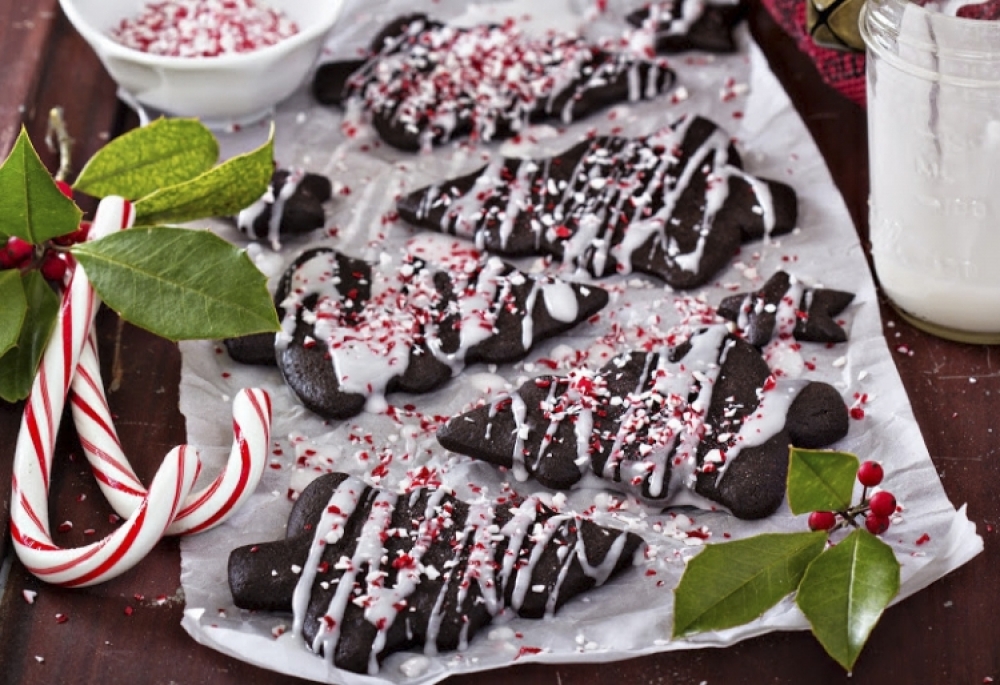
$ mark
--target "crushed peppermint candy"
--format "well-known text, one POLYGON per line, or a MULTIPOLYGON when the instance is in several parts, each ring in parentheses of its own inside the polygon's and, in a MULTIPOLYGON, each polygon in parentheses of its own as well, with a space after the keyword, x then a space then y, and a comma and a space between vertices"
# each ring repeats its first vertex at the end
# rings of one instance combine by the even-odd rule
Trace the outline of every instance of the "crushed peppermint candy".
POLYGON ((127 47, 151 54, 174 57, 213 57, 230 54, 252 52, 275 44, 299 32, 298 25, 283 13, 252 0, 166 0, 147 4, 138 15, 124 19, 109 32, 113 39, 127 47))
POLYGON ((586 94, 619 82, 624 77, 628 101, 651 98, 667 90, 673 83, 673 74, 665 60, 644 60, 630 54, 595 45, 574 34, 551 32, 540 38, 528 36, 513 20, 465 28, 440 24, 418 16, 402 26, 400 34, 386 37, 382 45, 351 77, 347 85, 352 97, 363 103, 366 111, 385 114, 411 134, 418 134, 427 145, 431 138, 450 139, 454 134, 469 131, 473 137, 486 141, 522 130, 543 112, 570 124, 584 108, 579 101, 586 94))

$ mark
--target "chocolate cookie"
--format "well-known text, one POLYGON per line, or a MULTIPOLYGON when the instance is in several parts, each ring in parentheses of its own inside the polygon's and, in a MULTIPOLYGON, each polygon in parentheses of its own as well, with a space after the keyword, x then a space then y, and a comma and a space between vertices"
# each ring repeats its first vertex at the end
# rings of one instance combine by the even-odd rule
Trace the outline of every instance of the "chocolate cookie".
POLYGON ((324 176, 299 170, 276 169, 273 174, 269 187, 262 197, 249 207, 241 211, 237 218, 237 228, 253 240, 267 240, 276 249, 280 248, 280 236, 308 233, 325 225, 325 212, 322 204, 332 197, 332 188, 330 180, 324 176))
POLYGON ((339 668, 360 673, 375 673, 386 655, 415 646, 431 653, 461 648, 498 614, 508 610, 528 619, 550 615, 576 595, 598 586, 631 564, 642 543, 637 535, 604 527, 576 515, 556 512, 535 498, 516 503, 477 502, 469 505, 443 489, 419 488, 403 495, 371 488, 356 478, 335 472, 318 478, 305 489, 290 514, 285 540, 237 548, 229 557, 229 582, 236 605, 249 610, 293 612, 293 630, 314 651, 339 668))
POLYGON ((728 264, 743 242, 792 231, 797 219, 797 203, 794 191, 785 184, 756 178, 741 169, 741 161, 727 133, 706 118, 690 116, 640 139, 604 136, 581 142, 558 156, 538 160, 500 158, 471 174, 415 191, 398 201, 400 217, 415 225, 474 239, 477 247, 508 256, 543 254, 587 270, 596 277, 636 271, 659 277, 673 287, 684 289, 700 286, 728 264))
POLYGON ((568 489, 590 472, 644 501, 661 506, 688 504, 712 508, 720 504, 744 520, 773 514, 784 498, 789 444, 808 442, 810 447, 829 444, 847 434, 848 412, 837 391, 823 383, 777 382, 757 349, 718 325, 703 330, 672 350, 626 353, 597 371, 579 368, 566 377, 544 376, 526 382, 515 392, 450 420, 436 435, 442 447, 510 469, 520 481, 531 475, 547 488, 568 489))
POLYGON ((471 362, 508 363, 524 358, 535 342, 560 334, 592 316, 607 304, 608 294, 603 289, 541 276, 529 276, 496 258, 485 258, 466 245, 436 235, 413 238, 403 259, 374 266, 324 247, 305 251, 283 275, 275 296, 283 331, 276 339, 257 336, 228 347, 244 358, 274 357, 286 381, 308 408, 326 418, 347 418, 358 414, 367 406, 375 412, 383 408, 385 394, 394 391, 421 393, 436 389, 471 362))
POLYGON ((663 2, 652 2, 628 15, 626 19, 632 26, 649 30, 653 36, 653 48, 658 53, 670 54, 691 50, 699 50, 718 53, 734 53, 737 49, 733 33, 735 27, 747 13, 745 3, 739 0, 731 2, 709 2, 705 0, 668 0, 663 2))
POLYGON ((759 348, 765 347, 774 337, 792 337, 800 341, 827 343, 841 343, 847 340, 846 331, 833 319, 850 304, 854 297, 852 293, 836 290, 806 287, 784 271, 777 271, 758 291, 738 294, 725 298, 720 304, 717 311, 720 316, 736 323, 741 335, 752 344, 759 348))
POLYGON ((442 24, 420 13, 398 18, 386 26, 372 43, 368 60, 322 64, 314 77, 313 94, 323 104, 359 103, 384 141, 403 150, 416 150, 468 135, 486 141, 512 136, 534 121, 551 118, 567 124, 614 103, 654 98, 672 87, 674 74, 663 61, 642 59, 630 54, 610 52, 573 35, 551 34, 539 39, 526 36, 511 23, 463 28, 442 24))

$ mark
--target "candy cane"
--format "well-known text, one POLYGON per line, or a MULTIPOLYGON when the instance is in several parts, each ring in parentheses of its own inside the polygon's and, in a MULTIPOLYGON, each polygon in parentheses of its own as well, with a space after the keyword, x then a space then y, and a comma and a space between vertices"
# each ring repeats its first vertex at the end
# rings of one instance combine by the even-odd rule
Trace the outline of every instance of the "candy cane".
MULTIPOLYGON (((118 443, 103 391, 93 390, 101 386, 95 346, 90 332, 99 300, 78 264, 64 294, 55 328, 47 345, 24 412, 15 450, 11 508, 11 533, 16 553, 29 571, 45 581, 66 586, 88 586, 115 577, 140 561, 164 534, 201 531, 219 523, 253 491, 260 476, 269 438, 270 402, 263 390, 241 392, 234 407, 235 443, 228 467, 206 488, 192 496, 191 492, 201 464, 194 449, 184 445, 169 452, 147 491, 137 479, 118 443), (128 514, 123 526, 102 540, 80 548, 62 549, 53 543, 49 527, 47 503, 54 446, 63 409, 71 383, 83 393, 83 399, 73 404, 82 435, 91 444, 96 433, 98 424, 115 447, 104 451, 116 468, 95 471, 99 476, 122 475, 122 488, 135 494, 112 505, 128 514)), ((120 198, 107 198, 101 202, 91 230, 93 239, 130 226, 133 219, 132 205, 120 198)), ((109 482, 101 489, 118 489, 109 482)))
MULTIPOLYGON (((224 521, 252 494, 264 470, 269 439, 270 397, 259 388, 239 391, 233 403, 233 420, 234 442, 225 468, 212 483, 196 493, 190 494, 165 534, 178 535, 202 532, 224 521)), ((100 376, 95 337, 93 332, 82 353, 72 387, 71 406, 81 445, 102 491, 114 510, 123 517, 129 516, 140 504, 146 492, 124 454, 114 426, 100 376)))

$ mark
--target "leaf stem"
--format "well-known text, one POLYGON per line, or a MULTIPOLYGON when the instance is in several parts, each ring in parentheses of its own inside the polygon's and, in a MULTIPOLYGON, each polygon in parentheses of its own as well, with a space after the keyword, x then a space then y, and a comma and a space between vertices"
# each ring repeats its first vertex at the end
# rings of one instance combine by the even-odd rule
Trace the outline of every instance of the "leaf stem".
POLYGON ((45 140, 47 147, 51 150, 59 153, 59 166, 54 176, 56 181, 65 181, 72 171, 72 160, 71 151, 74 142, 67 129, 62 107, 55 107, 50 110, 45 140))

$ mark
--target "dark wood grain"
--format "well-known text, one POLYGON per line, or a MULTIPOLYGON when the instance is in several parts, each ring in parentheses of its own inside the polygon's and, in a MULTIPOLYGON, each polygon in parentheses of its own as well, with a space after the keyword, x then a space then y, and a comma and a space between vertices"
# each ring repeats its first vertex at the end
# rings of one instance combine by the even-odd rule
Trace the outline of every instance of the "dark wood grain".
MULTIPOLYGON (((1000 515, 994 484, 1000 482, 998 398, 1000 394, 1000 349, 962 345, 938 340, 909 327, 883 303, 886 333, 915 414, 948 495, 957 504, 966 503, 987 544, 984 555, 887 612, 849 679, 808 634, 771 634, 725 649, 662 654, 605 665, 523 666, 450 680, 455 685, 495 685, 517 681, 532 685, 691 684, 927 684, 1000 682, 1000 624, 994 618, 1000 595, 994 571, 1000 561, 994 530, 1000 515)), ((180 628, 179 555, 176 541, 165 541, 143 563, 113 582, 85 590, 63 590, 39 584, 14 560, 0 607, 0 682, 32 684, 63 682, 109 685, 136 683, 286 683, 301 682, 247 665, 195 644, 180 628), (23 590, 39 592, 33 606, 23 601, 23 590), (57 624, 57 612, 70 618, 57 624)), ((0 56, 9 68, 0 79, 0 150, 7 150, 22 119, 38 141, 48 106, 63 104, 79 142, 78 155, 81 160, 124 124, 110 83, 92 54, 59 16, 53 0, 30 3, 0 0, 0 56)), ((104 374, 123 443, 141 477, 148 479, 168 449, 184 439, 184 422, 176 407, 180 359, 175 347, 124 324, 105 311, 99 319, 104 374)), ((821 84, 814 68, 758 5, 751 12, 751 27, 818 144, 863 240, 867 237, 867 149, 864 112, 821 84)), ((78 450, 71 429, 61 436, 53 487, 57 495, 52 521, 72 520, 73 528, 58 540, 76 546, 110 530, 107 510, 82 461, 71 459, 78 450)), ((13 445, 21 408, 0 405, 0 499, 5 523, 13 445)))

